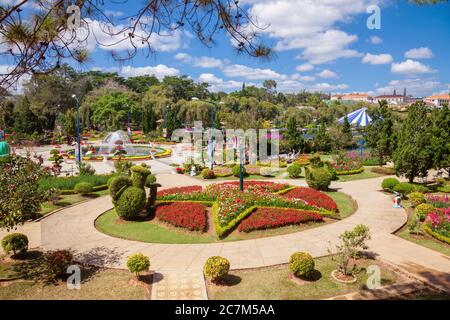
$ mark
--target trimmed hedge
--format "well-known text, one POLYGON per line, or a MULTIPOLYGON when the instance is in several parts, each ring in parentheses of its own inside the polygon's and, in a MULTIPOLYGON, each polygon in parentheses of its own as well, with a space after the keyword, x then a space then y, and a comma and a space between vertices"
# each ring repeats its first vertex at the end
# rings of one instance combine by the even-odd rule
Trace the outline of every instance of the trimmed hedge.
POLYGON ((134 254, 128 257, 127 262, 127 266, 128 270, 132 273, 135 273, 138 278, 140 273, 145 271, 147 272, 149 271, 150 263, 150 259, 146 256, 140 253, 136 254, 134 254))
MULTIPOLYGON (((232 170, 232 174, 236 177, 240 177, 240 165, 236 165, 234 166, 233 166, 232 170)), ((242 171, 243 171, 243 175, 246 176, 247 172, 246 171, 245 166, 243 166, 242 171)))
POLYGON ((400 182, 398 179, 394 178, 387 178, 383 180, 381 186, 383 190, 392 191, 393 191, 394 187, 398 185, 400 182))
POLYGON ((122 191, 126 188, 131 186, 132 184, 131 180, 129 177, 125 176, 116 176, 112 181, 109 186, 110 194, 114 201, 118 200, 122 191))
POLYGON ((371 172, 379 174, 388 175, 394 175, 395 173, 395 169, 390 167, 378 167, 378 166, 370 169, 371 172))
POLYGON ((93 192, 93 185, 87 182, 80 182, 82 183, 78 183, 74 188, 74 191, 79 194, 83 195, 87 195, 93 192))
POLYGON ((364 167, 361 167, 361 168, 350 170, 336 171, 336 175, 340 176, 341 175, 349 175, 358 174, 364 172, 364 167))
POLYGON ((82 182, 86 182, 91 183, 94 187, 99 186, 106 185, 109 179, 116 175, 111 174, 109 175, 90 175, 67 177, 48 177, 44 178, 39 181, 39 189, 44 190, 49 190, 53 188, 60 190, 67 191, 74 190, 75 185, 82 182))
POLYGON ((220 280, 224 278, 228 274, 230 267, 230 262, 225 258, 218 256, 214 256, 209 258, 208 258, 205 264, 203 269, 204 273, 204 275, 212 281, 215 282, 220 280))
POLYGON ((224 226, 221 225, 219 221, 219 216, 218 212, 219 210, 219 206, 217 202, 214 202, 212 206, 213 215, 214 219, 214 224, 216 231, 217 235, 221 238, 228 234, 231 231, 245 218, 258 208, 258 206, 252 206, 248 208, 243 211, 234 219, 228 223, 224 226))
POLYGON ((403 195, 407 195, 413 192, 419 192, 423 193, 430 192, 430 189, 424 186, 410 183, 406 182, 402 182, 398 184, 392 189, 397 192, 398 192, 403 195))
POLYGON ((287 169, 287 171, 289 175, 289 177, 293 178, 297 178, 301 177, 302 171, 302 166, 299 165, 294 163, 295 164, 290 165, 287 169))
POLYGON ((203 179, 215 179, 216 177, 216 175, 214 171, 210 169, 206 168, 202 170, 201 175, 203 179))
POLYGON ((306 172, 305 177, 306 175, 306 181, 309 187, 310 187, 316 190, 320 190, 324 191, 327 190, 331 182, 332 176, 332 175, 326 167, 314 167, 310 169, 309 168, 305 168, 306 172))
POLYGON ((422 226, 425 231, 430 235, 435 238, 445 243, 450 244, 450 238, 440 234, 432 230, 429 226, 424 224, 423 226, 422 226))

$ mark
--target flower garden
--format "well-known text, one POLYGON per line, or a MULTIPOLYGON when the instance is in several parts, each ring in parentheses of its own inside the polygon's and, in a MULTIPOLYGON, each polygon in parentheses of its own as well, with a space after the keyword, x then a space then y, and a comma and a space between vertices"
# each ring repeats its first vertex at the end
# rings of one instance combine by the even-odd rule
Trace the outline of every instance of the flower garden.
MULTIPOLYGON (((258 237, 272 235, 273 230, 284 227, 305 225, 312 226, 340 218, 339 206, 331 196, 319 191, 305 187, 296 187, 288 184, 265 181, 245 181, 244 191, 240 191, 238 182, 231 181, 212 184, 204 188, 197 186, 176 187, 159 191, 156 198, 157 201, 153 216, 137 221, 125 221, 113 210, 106 213, 97 219, 96 226, 100 231, 116 236, 145 241, 150 238, 142 233, 155 229, 159 232, 165 231, 181 234, 182 242, 197 242, 194 237, 198 237, 200 242, 209 242, 245 239, 254 232, 258 233, 258 237), (136 229, 139 235, 133 235, 132 229, 136 229)), ((344 197, 344 206, 348 206, 352 200, 348 197, 344 197)), ((340 193, 334 192, 341 203, 342 198, 340 193)), ((286 232, 294 232, 299 230, 290 229, 286 232)))

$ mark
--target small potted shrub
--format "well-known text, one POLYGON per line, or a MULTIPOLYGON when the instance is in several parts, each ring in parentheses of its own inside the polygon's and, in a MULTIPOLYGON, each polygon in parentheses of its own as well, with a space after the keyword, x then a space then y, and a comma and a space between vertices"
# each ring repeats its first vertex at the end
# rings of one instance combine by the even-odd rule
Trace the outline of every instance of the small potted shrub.
POLYGON ((77 184, 76 184, 74 188, 74 191, 77 193, 83 195, 81 196, 86 196, 93 192, 93 186, 91 183, 85 182, 81 182, 77 184))
POLYGON ((214 256, 209 258, 208 258, 204 266, 204 275, 213 282, 216 283, 224 279, 227 275, 229 271, 230 267, 230 262, 225 258, 218 256, 214 256))
POLYGON ((150 263, 150 259, 146 256, 140 253, 136 254, 134 254, 128 257, 127 262, 127 267, 129 271, 135 274, 137 279, 139 279, 140 275, 140 273, 149 271, 150 263))
POLYGON ((17 255, 24 254, 28 249, 28 244, 29 242, 27 236, 23 234, 19 233, 13 233, 8 235, 7 235, 2 239, 1 243, 3 250, 5 254, 9 254, 12 250, 13 254, 13 258, 19 256, 17 255))
POLYGON ((295 276, 301 279, 310 279, 313 275, 315 264, 313 257, 308 253, 302 252, 298 252, 291 255, 289 262, 289 268, 295 276))

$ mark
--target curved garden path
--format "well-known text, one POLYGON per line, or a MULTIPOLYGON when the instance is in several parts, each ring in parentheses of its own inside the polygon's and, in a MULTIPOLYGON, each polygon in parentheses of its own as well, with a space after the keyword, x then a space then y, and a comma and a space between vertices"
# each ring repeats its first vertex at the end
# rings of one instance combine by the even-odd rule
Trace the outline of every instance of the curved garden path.
MULTIPOLYGON (((333 182, 331 187, 352 196, 358 203, 358 210, 348 218, 334 223, 295 233, 265 238, 230 242, 203 244, 153 244, 115 238, 99 232, 94 226, 95 219, 102 213, 112 208, 111 199, 107 196, 64 209, 41 220, 40 246, 46 249, 58 249, 69 248, 75 251, 82 261, 109 267, 125 267, 126 258, 131 254, 140 252, 150 257, 153 270, 166 272, 175 271, 199 271, 208 257, 218 255, 228 258, 233 269, 252 268, 286 263, 290 255, 296 251, 306 251, 317 257, 327 255, 329 247, 334 248, 340 234, 360 223, 367 225, 370 229, 372 237, 368 248, 384 261, 393 264, 398 268, 442 288, 450 288, 450 258, 442 254, 402 239, 392 234, 406 223, 407 217, 405 210, 392 208, 392 198, 378 191, 382 177, 348 182, 333 182)), ((158 176, 158 180, 165 188, 174 186, 206 184, 202 181, 182 175, 162 174, 158 176)), ((302 180, 274 180, 300 186, 306 183, 302 180)))

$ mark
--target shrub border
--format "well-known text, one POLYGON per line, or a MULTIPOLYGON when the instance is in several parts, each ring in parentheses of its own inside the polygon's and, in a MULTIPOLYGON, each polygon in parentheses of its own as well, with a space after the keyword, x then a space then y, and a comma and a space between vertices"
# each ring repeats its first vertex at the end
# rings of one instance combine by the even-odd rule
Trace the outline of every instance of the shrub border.
POLYGON ((428 225, 425 224, 422 226, 425 231, 430 235, 438 240, 448 244, 450 244, 450 238, 440 234, 432 230, 428 225))
POLYGON ((352 170, 336 171, 336 175, 349 175, 358 174, 364 172, 364 167, 360 167, 362 168, 352 170))

